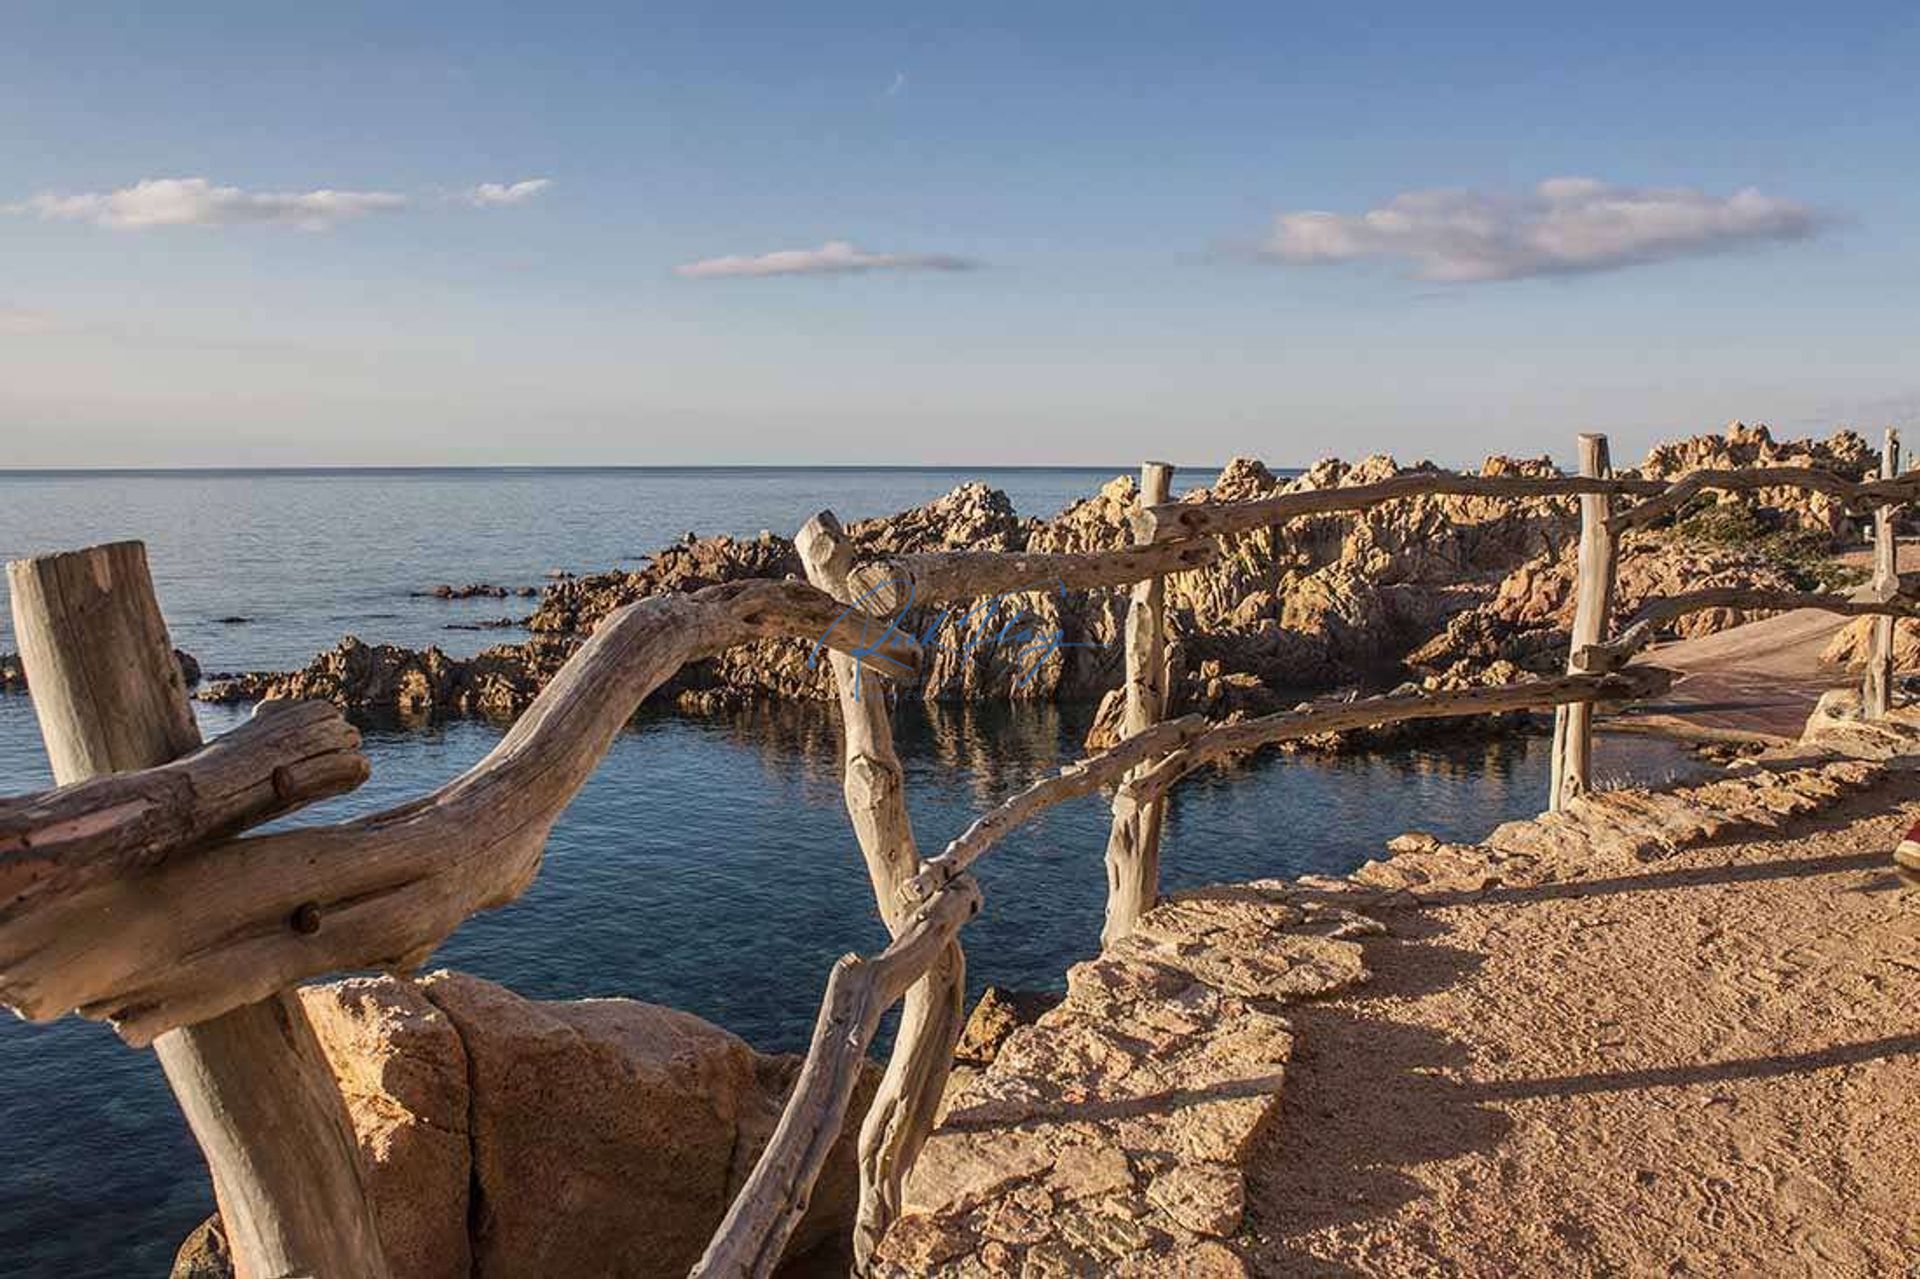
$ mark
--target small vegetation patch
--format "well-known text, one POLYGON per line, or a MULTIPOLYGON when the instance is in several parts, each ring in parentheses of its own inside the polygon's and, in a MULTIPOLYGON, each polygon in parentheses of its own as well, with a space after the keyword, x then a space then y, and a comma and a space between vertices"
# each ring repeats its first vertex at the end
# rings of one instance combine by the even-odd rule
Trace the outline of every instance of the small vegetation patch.
POLYGON ((1865 581, 1866 570, 1839 562, 1830 552, 1832 538, 1815 529, 1773 526, 1752 507, 1743 504, 1712 504, 1683 515, 1672 528, 1675 538, 1752 553, 1785 573, 1799 590, 1840 591, 1865 581))

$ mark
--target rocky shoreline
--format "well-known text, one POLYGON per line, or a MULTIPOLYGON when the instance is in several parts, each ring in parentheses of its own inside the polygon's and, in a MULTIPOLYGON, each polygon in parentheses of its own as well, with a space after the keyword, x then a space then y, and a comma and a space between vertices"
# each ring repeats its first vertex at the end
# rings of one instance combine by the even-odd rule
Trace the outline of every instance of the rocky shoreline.
MULTIPOLYGON (((1564 669, 1579 522, 1573 501, 1417 496, 1362 513, 1320 516, 1233 538, 1214 566, 1169 580, 1168 604, 1174 663, 1173 710, 1226 718, 1283 710, 1309 694, 1406 682, 1433 690, 1497 682, 1564 669)), ((766 531, 751 539, 687 535, 634 567, 578 576, 551 573, 532 614, 479 625, 526 627, 528 640, 488 648, 469 659, 346 638, 299 671, 210 676, 197 696, 213 703, 321 697, 358 716, 518 716, 607 614, 638 599, 745 578, 801 576, 792 540, 766 531)), ((930 639, 926 673, 909 694, 935 702, 1106 700, 1089 744, 1109 742, 1118 713, 1125 591, 1009 595, 966 611, 909 610, 903 623, 930 639), (1032 659, 986 640, 1012 626, 1059 639, 1032 659)), ((1788 590, 1841 586, 1859 577, 1833 557, 1862 541, 1864 527, 1829 495, 1785 489, 1704 495, 1661 526, 1629 533, 1621 546, 1616 608, 1624 618, 1648 598, 1716 585, 1788 590)), ((1135 481, 1121 476, 1049 520, 1019 516, 1004 493, 972 482, 924 506, 848 527, 861 558, 952 549, 1069 553, 1128 545, 1135 481)), ((656 696, 682 713, 712 713, 766 701, 829 701, 832 684, 803 641, 770 639, 686 666, 656 696)), ((1812 466, 1858 481, 1878 467, 1877 454, 1851 430, 1820 439, 1776 441, 1766 427, 1732 424, 1726 431, 1656 446, 1633 474, 1662 480, 1713 467, 1812 466)), ((1182 500, 1238 501, 1280 492, 1363 484, 1431 468, 1377 455, 1352 464, 1329 458, 1284 481, 1255 459, 1239 458, 1182 500)), ((1303 749, 1378 747, 1436 731, 1434 722, 1301 744, 1303 749)), ((1760 615, 1728 609, 1686 616, 1674 629, 1682 637, 1718 632, 1760 615)), ((415 592, 446 599, 533 597, 537 588, 474 583, 415 592)), ((1551 461, 1489 457, 1483 475, 1555 475, 1551 461)), ((1503 732, 1531 721, 1524 714, 1474 727, 1503 732)), ((0 683, 15 679, 0 657, 0 683)))

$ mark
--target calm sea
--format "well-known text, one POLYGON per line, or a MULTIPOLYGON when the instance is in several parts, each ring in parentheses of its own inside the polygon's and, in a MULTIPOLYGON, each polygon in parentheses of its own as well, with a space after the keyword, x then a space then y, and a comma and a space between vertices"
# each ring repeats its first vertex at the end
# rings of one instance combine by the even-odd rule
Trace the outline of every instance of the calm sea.
MULTIPOLYGON (((344 634, 465 653, 517 634, 447 627, 531 610, 531 599, 447 602, 410 596, 439 582, 537 585, 548 569, 597 570, 649 552, 689 530, 750 536, 765 528, 789 534, 822 507, 849 519, 903 510, 975 478, 1006 491, 1023 514, 1050 515, 1118 470, 697 469, 0 474, 0 556, 8 559, 128 537, 144 538, 174 638, 210 671, 294 667, 344 634)), ((693 1010, 770 1051, 803 1049, 826 971, 837 955, 884 942, 840 801, 831 711, 803 706, 702 721, 642 713, 554 829, 540 878, 520 902, 470 921, 435 958, 538 998, 625 995, 693 1010)), ((124 1049, 106 1028, 70 1019, 44 1027, 0 1021, 0 1273, 62 1277, 164 1276, 177 1243, 213 1206, 203 1167, 150 1054, 124 1049)), ((1407 828, 1467 839, 1539 808, 1546 784, 1542 742, 1463 742, 1342 760, 1262 759, 1231 778, 1198 778, 1176 796, 1166 830, 1165 875, 1173 887, 1241 877, 1347 871, 1407 828)), ((1065 966, 1095 949, 1104 889, 1105 813, 1094 797, 1052 811, 982 864, 987 910, 966 932, 972 985, 1060 986, 1065 966)), ((935 848, 1008 793, 1076 755, 1089 708, 907 708, 895 723, 918 835, 935 848)), ((372 781, 296 820, 337 820, 431 790, 480 758, 499 737, 494 725, 458 721, 424 729, 369 728, 372 781)), ((0 795, 51 784, 27 697, 0 695, 0 795)), ((1681 760, 1661 742, 1601 739, 1601 772, 1660 779, 1681 760)), ((223 733, 246 712, 201 706, 204 733, 223 733)), ((13 648, 9 620, 0 617, 0 650, 13 648)))

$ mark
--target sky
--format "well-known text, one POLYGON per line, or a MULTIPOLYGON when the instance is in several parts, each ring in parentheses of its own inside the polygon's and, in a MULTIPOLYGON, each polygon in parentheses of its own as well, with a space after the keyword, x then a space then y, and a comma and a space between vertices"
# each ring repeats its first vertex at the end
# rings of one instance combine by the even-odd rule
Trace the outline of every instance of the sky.
POLYGON ((632 5, 8 3, 0 26, 0 467, 525 464, 1203 464, 1246 453, 1280 466, 1375 452, 1464 466, 1491 452, 1568 457, 1577 431, 1607 431, 1623 461, 1656 440, 1745 419, 1790 433, 1920 422, 1920 5, 1886 4, 1023 4, 632 5))

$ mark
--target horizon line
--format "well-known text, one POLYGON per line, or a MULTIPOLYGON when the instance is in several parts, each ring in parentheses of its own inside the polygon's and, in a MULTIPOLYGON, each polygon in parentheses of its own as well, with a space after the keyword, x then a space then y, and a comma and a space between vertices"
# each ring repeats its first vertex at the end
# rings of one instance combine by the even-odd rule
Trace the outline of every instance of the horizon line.
MULTIPOLYGON (((992 463, 918 464, 896 463, 640 463, 319 463, 276 465, 132 465, 0 467, 0 477, 220 475, 392 473, 487 473, 740 471, 745 472, 820 471, 883 472, 1028 471, 1034 472, 1105 471, 1128 475, 1140 464, 1117 466, 1101 463, 992 463)), ((1225 464, 1172 464, 1177 471, 1220 471, 1225 464)), ((1269 469, 1305 470, 1297 466, 1276 466, 1262 461, 1269 469)))

